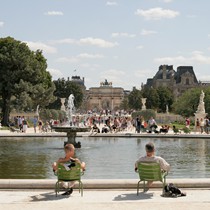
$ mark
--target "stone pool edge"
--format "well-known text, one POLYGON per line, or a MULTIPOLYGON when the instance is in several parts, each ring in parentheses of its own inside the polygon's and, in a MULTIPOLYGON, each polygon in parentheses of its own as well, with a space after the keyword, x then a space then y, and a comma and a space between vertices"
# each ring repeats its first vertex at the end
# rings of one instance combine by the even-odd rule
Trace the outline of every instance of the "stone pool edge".
MULTIPOLYGON (((54 189, 56 179, 0 179, 0 189, 54 189)), ((136 189, 137 183, 140 180, 136 179, 84 179, 82 181, 85 189, 136 189)), ((210 188, 210 178, 203 178, 193 179, 187 178, 189 179, 167 179, 167 183, 173 183, 180 188, 210 188)), ((153 188, 160 188, 162 187, 162 183, 158 182, 153 183, 153 188)))

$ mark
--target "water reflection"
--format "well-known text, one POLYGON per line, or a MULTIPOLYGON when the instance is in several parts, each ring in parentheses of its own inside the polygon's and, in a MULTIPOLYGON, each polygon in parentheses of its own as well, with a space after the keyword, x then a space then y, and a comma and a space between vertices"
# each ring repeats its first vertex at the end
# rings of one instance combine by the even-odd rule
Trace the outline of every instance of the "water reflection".
MULTIPOLYGON (((145 154, 144 148, 149 139, 138 138, 78 138, 77 140, 82 142, 82 149, 76 149, 76 154, 79 159, 86 162, 87 168, 84 178, 90 179, 107 178, 124 178, 138 178, 134 171, 134 161, 141 155, 145 154)), ((63 147, 64 138, 31 138, 27 139, 15 138, 5 138, 0 140, 0 178, 54 178, 51 167, 52 162, 64 156, 63 147)), ((150 139, 156 146, 156 154, 161 156, 165 159, 172 165, 172 169, 169 175, 169 178, 182 178, 187 177, 204 178, 210 176, 210 141, 202 139, 150 139)))

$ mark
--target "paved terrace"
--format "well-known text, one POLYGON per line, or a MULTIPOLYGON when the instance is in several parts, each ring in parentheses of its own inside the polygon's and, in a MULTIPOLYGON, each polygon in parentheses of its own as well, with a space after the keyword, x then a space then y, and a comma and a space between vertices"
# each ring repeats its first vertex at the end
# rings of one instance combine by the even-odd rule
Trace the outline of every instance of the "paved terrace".
MULTIPOLYGON (((193 132, 193 131, 189 134, 183 134, 185 133, 178 134, 174 134, 172 130, 168 130, 170 131, 166 134, 160 133, 162 134, 148 133, 135 133, 135 132, 134 128, 132 131, 126 131, 114 133, 97 133, 99 134, 88 132, 78 132, 77 135, 79 137, 89 137, 93 138, 98 137, 124 137, 126 138, 131 137, 135 137, 154 138, 189 138, 193 139, 195 138, 210 139, 210 134, 202 134, 199 132, 193 132)), ((26 133, 23 133, 11 132, 8 130, 0 130, 0 138, 3 137, 29 137, 65 137, 68 135, 65 133, 51 132, 43 133, 39 133, 39 131, 36 132, 38 133, 34 133, 34 129, 32 128, 28 128, 26 133)))
POLYGON ((179 179, 175 180, 168 180, 168 182, 173 182, 188 194, 186 197, 172 198, 165 198, 161 196, 161 191, 160 184, 155 184, 153 188, 145 193, 141 192, 138 197, 136 194, 136 190, 135 188, 138 180, 83 180, 85 188, 83 198, 76 189, 71 196, 65 196, 59 195, 56 198, 53 188, 56 180, 0 180, 0 210, 8 209, 9 210, 43 210, 55 210, 59 209, 84 210, 116 210, 159 210, 197 210, 210 209, 210 179, 179 179))

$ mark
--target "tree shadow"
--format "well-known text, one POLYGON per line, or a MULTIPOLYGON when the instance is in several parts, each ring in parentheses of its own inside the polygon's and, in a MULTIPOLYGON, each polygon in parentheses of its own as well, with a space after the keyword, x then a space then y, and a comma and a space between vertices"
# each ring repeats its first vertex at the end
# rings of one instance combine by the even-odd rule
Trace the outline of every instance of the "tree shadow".
POLYGON ((30 202, 34 202, 49 201, 53 201, 58 200, 67 199, 71 196, 63 196, 59 194, 58 194, 56 198, 55 192, 47 192, 49 193, 44 193, 36 195, 30 196, 31 199, 30 202))
POLYGON ((152 193, 150 193, 140 192, 138 196, 137 195, 136 193, 122 194, 121 194, 117 196, 112 200, 116 201, 123 201, 134 200, 138 200, 153 199, 151 198, 155 195, 152 193))

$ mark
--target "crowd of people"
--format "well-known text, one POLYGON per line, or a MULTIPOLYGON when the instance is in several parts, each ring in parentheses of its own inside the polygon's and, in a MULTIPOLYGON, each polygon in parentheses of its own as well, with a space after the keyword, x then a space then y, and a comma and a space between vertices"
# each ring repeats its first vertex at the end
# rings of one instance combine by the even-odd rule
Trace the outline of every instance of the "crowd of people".
MULTIPOLYGON (((150 116, 149 120, 145 120, 143 116, 137 116, 134 118, 131 117, 131 115, 123 115, 125 116, 120 115, 116 116, 117 115, 111 115, 110 116, 108 112, 107 115, 76 115, 72 117, 71 125, 81 127, 87 127, 91 128, 91 132, 96 134, 99 133, 116 133, 120 132, 137 133, 154 133, 158 134, 160 133, 167 134, 171 130, 174 134, 180 133, 187 129, 190 133, 190 124, 191 126, 190 118, 186 118, 184 128, 180 130, 175 126, 171 124, 158 124, 154 118, 150 116)), ((54 126, 66 124, 66 120, 54 120, 52 119, 48 121, 43 121, 36 116, 31 119, 27 119, 23 116, 18 116, 14 118, 14 122, 9 125, 13 125, 20 130, 20 132, 26 133, 29 126, 34 127, 34 133, 52 132, 54 126)), ((204 118, 196 119, 194 132, 204 134, 210 134, 210 119, 207 117, 204 118)))

